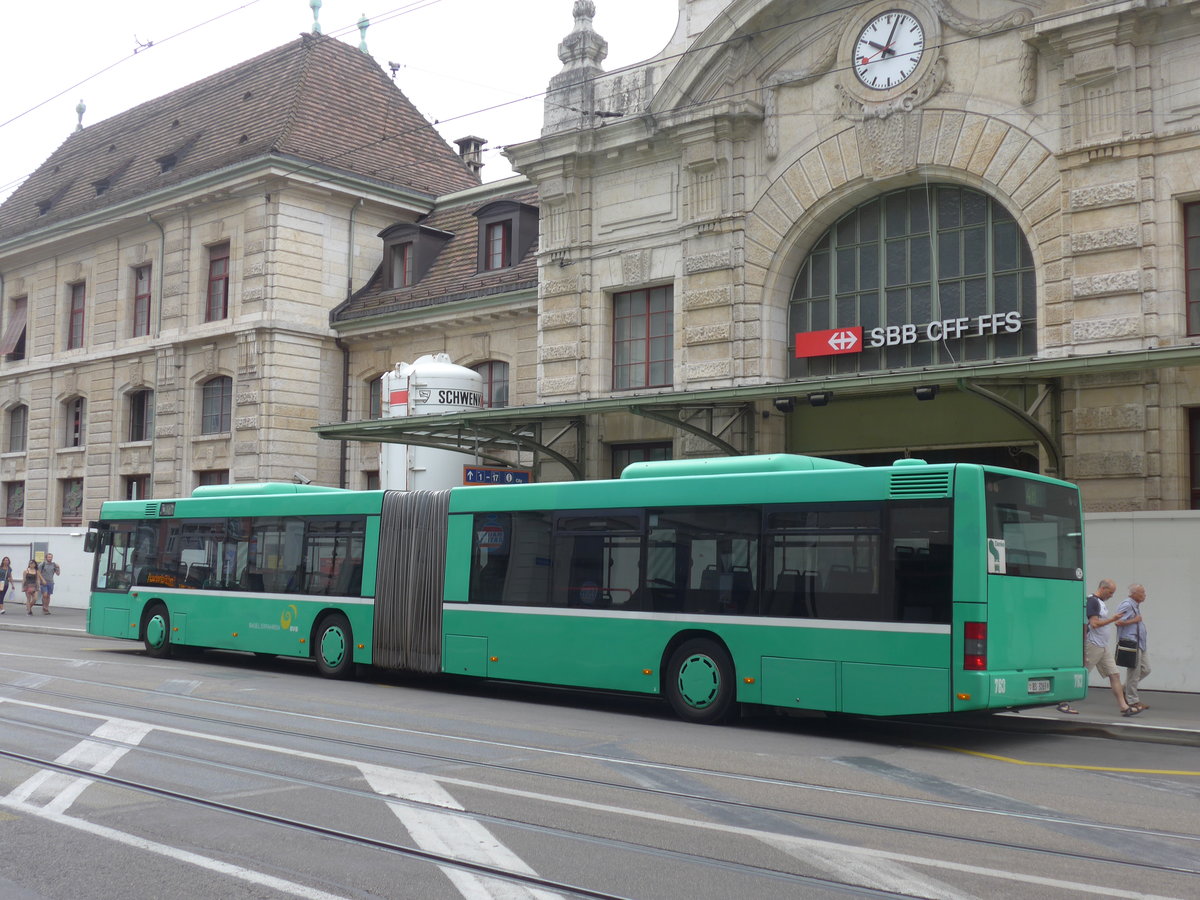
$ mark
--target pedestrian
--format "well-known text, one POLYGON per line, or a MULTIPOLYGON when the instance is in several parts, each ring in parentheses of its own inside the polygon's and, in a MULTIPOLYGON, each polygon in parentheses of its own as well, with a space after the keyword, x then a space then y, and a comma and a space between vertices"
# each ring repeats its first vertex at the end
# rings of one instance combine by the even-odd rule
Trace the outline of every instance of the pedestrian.
POLYGON ((1117 634, 1119 640, 1131 640, 1136 642, 1136 659, 1134 667, 1126 667, 1124 697, 1129 707, 1136 707, 1139 712, 1150 708, 1141 702, 1138 691, 1139 684, 1151 671, 1147 649, 1147 631, 1142 611, 1142 605, 1146 598, 1144 585, 1134 583, 1129 586, 1128 596, 1118 607, 1117 634))
POLYGON ((49 615, 51 599, 54 591, 54 577, 62 573, 59 565, 53 562, 53 554, 47 553, 39 567, 42 610, 44 615, 49 615))
POLYGON ((5 614, 6 610, 4 605, 9 593, 14 587, 13 573, 11 561, 8 556, 4 556, 0 562, 0 615, 5 614))
POLYGON ((1088 670, 1095 668, 1100 675, 1108 678, 1122 716, 1133 716, 1141 712, 1141 708, 1131 705, 1126 701, 1112 647, 1115 629, 1113 625, 1120 617, 1120 613, 1110 615, 1106 603, 1115 593, 1117 584, 1111 579, 1104 578, 1100 581, 1095 592, 1086 598, 1086 612, 1088 623, 1088 631, 1084 646, 1084 663, 1088 670))
POLYGON ((36 560, 31 559, 23 573, 23 591, 26 596, 26 604, 27 614, 32 615, 32 608, 39 594, 41 578, 36 560))

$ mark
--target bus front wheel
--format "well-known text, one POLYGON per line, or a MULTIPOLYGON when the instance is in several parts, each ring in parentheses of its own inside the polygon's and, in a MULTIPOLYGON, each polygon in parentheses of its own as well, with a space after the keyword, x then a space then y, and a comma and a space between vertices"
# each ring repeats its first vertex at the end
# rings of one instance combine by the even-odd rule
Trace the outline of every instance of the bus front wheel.
POLYGON ((720 724, 728 719, 734 707, 735 687, 732 662, 724 648, 711 639, 696 638, 685 642, 672 653, 666 671, 665 692, 674 712, 685 721, 700 724, 720 724))
POLYGON ((165 604, 157 603, 148 610, 145 616, 142 629, 145 651, 150 657, 165 658, 171 656, 170 617, 165 604))
POLYGON ((347 678, 353 670, 353 643, 351 627, 345 616, 340 613, 331 613, 323 618, 317 628, 314 644, 316 660, 319 672, 325 677, 336 678, 347 678))

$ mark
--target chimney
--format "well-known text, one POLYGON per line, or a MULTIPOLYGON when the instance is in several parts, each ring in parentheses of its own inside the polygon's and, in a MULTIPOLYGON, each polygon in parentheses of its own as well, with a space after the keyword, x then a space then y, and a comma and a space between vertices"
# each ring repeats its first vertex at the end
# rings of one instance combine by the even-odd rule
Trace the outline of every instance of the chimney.
POLYGON ((475 136, 468 136, 453 141, 459 148, 460 156, 473 173, 478 174, 484 165, 482 158, 482 148, 487 143, 485 139, 475 136))

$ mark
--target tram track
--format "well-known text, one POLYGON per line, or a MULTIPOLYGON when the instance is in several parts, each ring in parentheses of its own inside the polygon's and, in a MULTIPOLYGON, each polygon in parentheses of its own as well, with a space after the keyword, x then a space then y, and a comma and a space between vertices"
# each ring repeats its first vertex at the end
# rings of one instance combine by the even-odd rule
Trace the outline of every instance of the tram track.
MULTIPOLYGON (((593 900, 630 900, 627 894, 617 894, 471 861, 452 855, 429 851, 257 810, 121 777, 0 748, 0 758, 73 777, 85 779, 166 801, 179 803, 365 848, 505 881, 525 887, 593 900)), ((887 898, 905 898, 913 895, 878 889, 851 882, 795 873, 598 837, 578 834, 462 810, 462 817, 489 823, 532 830, 668 860, 709 868, 718 868, 737 875, 765 878, 797 886, 819 887, 856 896, 887 898)), ((164 754, 180 760, 237 769, 245 773, 267 778, 280 776, 176 754, 164 754)), ((293 783, 311 787, 355 793, 364 798, 379 800, 379 796, 366 791, 357 791, 291 778, 293 783)), ((400 802, 416 806, 424 805, 388 798, 388 802, 400 802)), ((453 812, 439 807, 436 811, 443 814, 453 812)), ((163 755, 160 751, 143 751, 163 755)))
MULTIPOLYGON (((246 729, 254 733, 297 740, 318 741, 338 748, 373 753, 397 754, 450 766, 474 768, 619 792, 628 795, 672 800, 687 805, 703 804, 713 808, 765 816, 781 816, 809 824, 867 829, 910 837, 954 842, 982 850, 1028 853, 1091 864, 1113 865, 1147 873, 1160 872, 1188 876, 1200 875, 1200 868, 1132 860, 934 830, 749 802, 705 794, 614 782, 384 744, 364 742, 200 715, 158 710, 159 714, 193 722, 246 729)), ((753 783, 781 789, 935 807, 950 811, 1022 820, 1047 825, 1088 829, 1117 843, 1122 835, 1199 844, 1200 835, 1096 822, 1071 817, 1024 812, 786 780, 663 763, 625 759, 599 754, 556 750, 386 726, 389 731, 443 740, 464 741, 505 749, 590 760, 617 767, 663 770, 672 774, 753 783)), ((42 696, 146 713, 145 706, 32 687, 18 688, 42 696)), ((182 762, 222 767, 261 777, 284 777, 258 770, 245 770, 212 760, 138 747, 138 752, 159 754, 182 762)), ((479 813, 468 814, 473 818, 493 824, 535 830, 545 826, 479 813)), ((289 783, 343 791, 377 799, 371 792, 307 782, 287 776, 289 783)), ((236 710, 266 712, 263 708, 224 701, 203 700, 236 710)), ((586 835, 550 829, 546 832, 572 839, 603 840, 586 835)), ((25 727, 47 728, 2 716, 0 720, 25 727)), ((86 681, 82 682, 111 688, 123 686, 86 681)), ((454 778, 438 778, 448 784, 462 781, 454 778)), ((272 709, 274 714, 306 716, 272 709)), ((672 852, 639 846, 643 851, 672 852)), ((157 694, 144 689, 128 688, 138 692, 157 694)), ((65 736, 82 737, 64 730, 65 736)))

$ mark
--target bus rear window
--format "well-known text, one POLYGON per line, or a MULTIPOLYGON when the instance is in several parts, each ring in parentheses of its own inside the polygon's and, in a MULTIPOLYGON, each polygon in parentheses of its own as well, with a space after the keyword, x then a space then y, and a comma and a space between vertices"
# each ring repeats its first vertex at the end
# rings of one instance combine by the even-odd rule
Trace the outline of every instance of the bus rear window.
POLYGON ((1000 473, 985 473, 987 507, 989 572, 1017 576, 1077 580, 1082 579, 1082 539, 1081 516, 1078 492, 1073 488, 1000 473))

